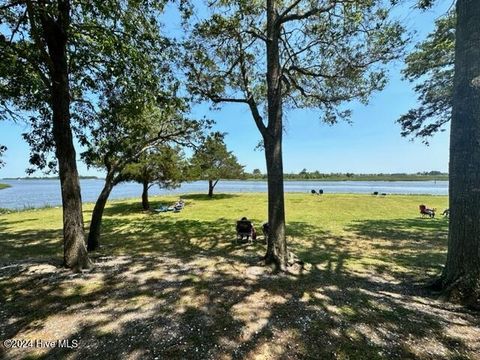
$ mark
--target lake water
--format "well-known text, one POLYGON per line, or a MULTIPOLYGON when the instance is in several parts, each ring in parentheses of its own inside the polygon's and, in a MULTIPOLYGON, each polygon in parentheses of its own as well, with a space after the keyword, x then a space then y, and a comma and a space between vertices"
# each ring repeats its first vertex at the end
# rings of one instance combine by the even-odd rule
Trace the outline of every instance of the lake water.
MULTIPOLYGON (((286 192, 308 192, 312 189, 323 189, 325 193, 360 193, 367 194, 376 191, 389 194, 417 194, 448 195, 448 181, 286 181, 284 186, 286 192)), ((0 208, 19 209, 27 207, 57 206, 61 204, 60 184, 58 180, 0 180, 1 183, 10 184, 11 188, 0 190, 0 208)), ((267 192, 267 184, 263 181, 225 181, 218 182, 214 191, 218 193, 261 192, 267 192)), ((172 190, 167 190, 151 187, 150 195, 193 193, 206 193, 208 189, 207 181, 197 181, 182 184, 180 188, 172 190)), ((95 202, 103 186, 103 180, 91 179, 81 180, 82 198, 84 202, 95 202)), ((140 184, 134 183, 123 183, 116 186, 110 195, 110 199, 117 199, 137 197, 141 196, 142 188, 140 184)))

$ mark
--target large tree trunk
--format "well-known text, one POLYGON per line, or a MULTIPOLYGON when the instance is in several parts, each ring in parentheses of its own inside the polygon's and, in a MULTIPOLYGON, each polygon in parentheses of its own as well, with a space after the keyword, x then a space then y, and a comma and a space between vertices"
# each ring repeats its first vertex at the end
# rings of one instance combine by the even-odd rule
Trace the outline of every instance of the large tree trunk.
POLYGON ((285 213, 283 179, 282 138, 283 125, 282 120, 282 100, 281 71, 279 53, 280 26, 276 24, 277 14, 277 10, 275 4, 275 0, 267 0, 267 50, 268 124, 264 137, 268 184, 268 203, 269 231, 265 259, 267 263, 273 263, 281 270, 286 268, 288 259, 287 246, 285 232, 285 213))
POLYGON ((268 206, 269 232, 267 238, 267 250, 265 258, 267 264, 275 264, 278 270, 284 270, 287 266, 288 256, 285 232, 285 215, 284 192, 281 137, 265 142, 265 149, 267 170, 268 192, 268 206))
POLYGON ((70 121, 70 95, 67 59, 67 31, 69 24, 69 1, 59 1, 59 17, 56 21, 51 18, 42 18, 42 26, 51 60, 50 73, 52 82, 51 87, 51 100, 53 124, 53 134, 56 148, 55 149, 58 165, 61 188, 63 216, 64 265, 77 271, 85 268, 89 268, 92 264, 88 257, 85 240, 80 187, 76 163, 76 154, 73 143, 73 139, 70 121))
POLYGON ((88 239, 88 251, 93 251, 98 249, 101 230, 101 225, 104 211, 106 203, 114 185, 114 179, 113 174, 107 174, 104 186, 95 204, 92 214, 88 239))
POLYGON ((150 209, 148 195, 149 185, 148 181, 143 181, 142 183, 143 187, 142 194, 142 208, 147 211, 148 210, 150 209))
POLYGON ((453 107, 451 125, 449 177, 449 189, 450 215, 447 262, 442 275, 442 284, 448 296, 453 300, 459 300, 467 304, 479 306, 480 284, 480 105, 480 0, 458 0, 456 7, 457 15, 453 107))
POLYGON ((208 191, 208 195, 211 199, 213 196, 213 192, 214 188, 213 184, 213 180, 208 180, 209 187, 208 191))

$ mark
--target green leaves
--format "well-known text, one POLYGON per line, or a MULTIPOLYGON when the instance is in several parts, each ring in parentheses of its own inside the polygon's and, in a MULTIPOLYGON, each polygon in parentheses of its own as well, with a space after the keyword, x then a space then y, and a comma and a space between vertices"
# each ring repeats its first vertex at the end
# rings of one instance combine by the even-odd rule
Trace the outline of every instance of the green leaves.
MULTIPOLYGON (((382 6, 382 1, 370 1, 336 2, 330 5, 315 1, 277 1, 277 19, 281 74, 282 101, 286 109, 299 108, 318 108, 326 122, 333 122, 349 113, 336 109, 344 103, 356 99, 367 102, 371 93, 382 89, 386 82, 386 70, 382 65, 401 57, 406 42, 403 26, 390 18, 388 9, 382 6)), ((221 1, 214 4, 211 17, 196 24, 188 43, 184 64, 187 70, 190 91, 201 99, 208 99, 214 102, 248 100, 256 104, 259 109, 266 109, 267 56, 266 12, 263 2, 248 2, 221 1)), ((262 118, 266 118, 266 112, 262 112, 262 118)))
POLYGON ((0 168, 2 168, 5 164, 4 160, 2 158, 7 149, 7 147, 3 145, 0 145, 0 168))
POLYGON ((244 173, 243 166, 239 164, 237 158, 233 153, 228 151, 224 139, 225 133, 213 132, 215 133, 210 134, 196 150, 190 161, 190 177, 194 179, 216 180, 221 179, 237 179, 242 177, 244 173))
MULTIPOLYGON (((71 22, 68 27, 68 75, 72 102, 71 109, 74 130, 78 140, 84 145, 96 127, 105 122, 100 119, 118 99, 128 99, 132 108, 155 102, 160 94, 165 98, 175 98, 178 85, 171 68, 175 45, 162 34, 160 16, 167 1, 139 1, 108 0, 104 1, 70 1, 71 22)), ((50 119, 50 97, 51 71, 42 54, 45 45, 36 28, 40 27, 42 16, 60 22, 57 1, 32 2, 32 11, 27 13, 25 2, 21 1, 12 6, 0 8, 2 23, 0 41, 2 60, 0 64, 0 119, 24 120, 31 129, 24 136, 31 146, 31 164, 42 169, 49 163, 47 159, 52 150, 52 135, 48 123, 50 119), (33 39, 40 39, 35 45, 33 39)), ((179 103, 171 106, 184 106, 179 103)))
POLYGON ((444 125, 450 121, 453 90, 455 39, 455 15, 453 11, 446 16, 436 21, 435 31, 429 35, 425 41, 417 45, 412 53, 407 56, 406 61, 407 66, 403 71, 404 77, 415 84, 415 91, 418 95, 420 106, 401 116, 397 121, 402 127, 402 136, 411 136, 421 138, 423 142, 428 144, 428 138, 440 131, 444 131, 444 125))
POLYGON ((183 153, 179 147, 175 147, 164 145, 158 145, 143 153, 136 162, 126 165, 122 171, 120 177, 121 181, 135 181, 141 183, 146 183, 151 185, 155 184, 162 188, 166 188, 170 189, 179 187, 181 183, 186 177, 186 172, 187 164, 183 153))
POLYGON ((187 119, 182 111, 184 105, 179 99, 173 98, 169 101, 166 97, 160 102, 154 102, 142 103, 135 97, 131 99, 123 97, 119 98, 113 97, 109 99, 109 105, 99 115, 97 121, 98 125, 91 130, 91 138, 87 146, 87 150, 82 154, 82 158, 88 165, 103 168, 109 171, 120 172, 126 164, 136 162, 143 153, 161 144, 176 143, 187 145, 194 142, 203 125, 202 122, 187 119))

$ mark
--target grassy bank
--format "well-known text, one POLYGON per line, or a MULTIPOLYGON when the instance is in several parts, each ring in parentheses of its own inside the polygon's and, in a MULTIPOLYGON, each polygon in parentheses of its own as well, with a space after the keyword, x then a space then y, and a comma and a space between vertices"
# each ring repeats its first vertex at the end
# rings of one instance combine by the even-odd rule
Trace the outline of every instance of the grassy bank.
POLYGON ((6 184, 4 184, 0 183, 0 190, 11 187, 10 185, 6 184))
MULTIPOLYGON (((142 213, 138 199, 110 202, 106 210, 103 225, 103 244, 117 255, 136 253, 165 253, 166 248, 170 249, 172 255, 177 255, 177 251, 183 252, 205 250, 212 247, 210 240, 212 236, 221 240, 214 246, 225 247, 232 241, 234 222, 244 215, 258 224, 266 222, 267 202, 266 194, 220 194, 211 199, 203 195, 184 195, 187 205, 183 213, 142 213), (172 236, 177 239, 195 243, 194 248, 172 241, 172 236), (118 243, 118 236, 122 236, 123 241, 118 243)), ((445 235, 446 222, 439 218, 429 222, 419 218, 418 205, 424 203, 430 207, 441 209, 447 207, 447 197, 422 195, 392 195, 384 197, 377 197, 368 195, 342 194, 318 196, 292 193, 286 197, 287 221, 287 233, 292 241, 292 245, 310 261, 319 261, 314 257, 322 254, 309 252, 316 239, 329 239, 341 237, 352 239, 359 236, 373 238, 387 232, 390 239, 412 236, 424 230, 428 233, 438 231, 445 235)), ((34 211, 24 211, 3 215, 0 219, 13 224, 6 228, 8 234, 0 235, 0 245, 5 249, 0 256, 18 259, 35 256, 60 256, 62 249, 58 244, 61 227, 61 208, 48 208, 34 211), (27 235, 34 235, 38 231, 42 232, 42 242, 38 241, 38 247, 32 245, 27 235), (1 243, 7 235, 12 242, 1 243)), ((174 202, 176 197, 153 197, 152 208, 174 202)), ((89 203, 83 207, 87 228, 93 205, 89 203)))
MULTIPOLYGON (((91 272, 75 275, 61 268, 61 209, 49 209, 0 215, 0 262, 10 264, 0 268, 0 297, 5 305, 0 313, 0 333, 7 338, 57 339, 78 339, 78 349, 28 349, 30 356, 66 357, 71 352, 75 358, 186 358, 205 359, 304 358, 319 359, 450 358, 477 359, 480 346, 479 316, 453 306, 444 304, 416 285, 439 273, 445 261, 448 220, 420 218, 417 206, 422 203, 443 210, 447 205, 447 198, 439 196, 410 196, 326 195, 286 194, 287 232, 290 245, 300 258, 311 263, 304 271, 289 275, 275 275, 258 260, 265 250, 262 241, 251 244, 235 244, 235 221, 245 215, 259 225, 266 220, 267 200, 265 194, 223 194, 210 199, 202 195, 185 195, 186 207, 181 213, 142 212, 138 200, 116 201, 108 204, 103 223, 102 249, 94 256, 96 267, 91 272)), ((174 197, 154 198, 153 207, 173 203, 174 197)), ((22 358, 18 349, 10 349, 7 356, 22 358)), ((86 205, 84 219, 89 219, 93 205, 86 205)))

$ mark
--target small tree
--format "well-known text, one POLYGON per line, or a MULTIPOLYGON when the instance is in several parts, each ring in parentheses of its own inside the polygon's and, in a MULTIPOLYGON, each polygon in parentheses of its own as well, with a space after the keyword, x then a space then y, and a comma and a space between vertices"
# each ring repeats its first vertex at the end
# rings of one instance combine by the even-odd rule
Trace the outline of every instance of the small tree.
POLYGON ((136 163, 128 164, 124 169, 121 174, 122 181, 134 181, 142 184, 142 206, 145 211, 150 209, 148 193, 149 189, 155 185, 165 189, 171 189, 179 187, 185 176, 186 162, 184 158, 183 153, 179 147, 173 147, 164 145, 152 148, 142 154, 136 163))
POLYGON ((164 99, 161 107, 151 103, 144 104, 134 101, 125 103, 126 99, 120 95, 116 105, 111 104, 98 119, 98 125, 92 132, 92 138, 88 144, 88 150, 83 153, 82 157, 87 164, 107 171, 104 186, 97 200, 93 211, 88 238, 88 251, 95 250, 99 245, 101 225, 104 209, 109 196, 114 186, 123 180, 122 172, 128 164, 136 163, 141 156, 151 148, 171 142, 175 142, 185 145, 192 143, 202 124, 198 122, 186 119, 182 111, 186 109, 179 98, 172 98, 170 103, 164 99))
POLYGON ((263 175, 260 169, 257 168, 253 170, 252 175, 254 179, 260 179, 264 176, 263 175))
POLYGON ((191 171, 193 178, 208 180, 209 187, 208 192, 208 197, 213 197, 213 192, 215 187, 220 179, 237 179, 243 177, 244 173, 244 166, 240 165, 236 157, 233 153, 228 151, 224 139, 225 134, 214 132, 208 136, 200 146, 196 150, 191 160, 191 171))
POLYGON ((303 179, 307 179, 309 178, 309 174, 306 168, 302 169, 299 173, 298 176, 303 179))

